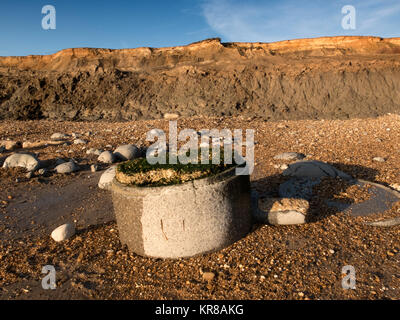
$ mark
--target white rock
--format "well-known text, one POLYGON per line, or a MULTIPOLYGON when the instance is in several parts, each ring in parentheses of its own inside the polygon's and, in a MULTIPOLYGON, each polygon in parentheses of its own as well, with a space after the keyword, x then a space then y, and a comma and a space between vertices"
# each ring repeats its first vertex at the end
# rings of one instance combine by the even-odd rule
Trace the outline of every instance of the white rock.
POLYGON ((99 149, 91 148, 89 148, 86 152, 86 154, 89 154, 87 155, 91 154, 99 156, 103 151, 99 149))
POLYGON ((68 224, 64 224, 58 227, 52 231, 51 236, 56 242, 58 242, 66 240, 73 236, 75 233, 75 227, 73 224, 67 223, 68 224))
POLYGON ((78 168, 74 161, 70 161, 68 162, 62 163, 55 167, 56 172, 59 173, 65 174, 66 173, 71 173, 77 170, 78 168))
POLYGON ((118 147, 114 152, 114 155, 119 159, 123 161, 130 160, 138 157, 139 155, 139 150, 136 146, 131 144, 126 144, 128 145, 123 145, 118 147))
POLYGON ((341 171, 326 163, 320 161, 314 160, 309 161, 301 161, 290 164, 288 168, 283 173, 284 176, 302 177, 315 178, 319 178, 328 176, 331 177, 339 177, 345 179, 351 179, 351 176, 341 171))
POLYGON ((116 166, 113 166, 106 170, 101 176, 99 181, 98 186, 101 189, 110 190, 111 184, 115 176, 115 172, 116 166))
POLYGON ((373 161, 378 162, 385 162, 386 160, 382 157, 375 157, 374 156, 373 161))
POLYGON ((279 154, 274 157, 274 159, 279 160, 284 160, 288 161, 297 160, 301 160, 305 158, 305 155, 300 153, 294 152, 285 152, 280 154, 279 154))
POLYGON ((87 141, 82 139, 75 139, 74 142, 74 144, 87 144, 87 141))
POLYGON ((95 165, 91 165, 91 172, 96 172, 98 170, 98 166, 94 164, 95 165))
POLYGON ((63 133, 54 133, 51 137, 50 139, 54 141, 66 140, 67 139, 71 136, 68 135, 63 133))
POLYGON ((99 155, 98 160, 99 162, 106 163, 110 164, 115 162, 116 161, 116 157, 115 156, 112 152, 108 151, 104 151, 99 155))
POLYGON ((267 222, 274 225, 282 225, 301 224, 305 223, 305 217, 308 211, 309 207, 309 203, 306 199, 288 198, 265 198, 263 199, 259 199, 258 204, 259 210, 256 219, 260 222, 267 222))
POLYGON ((268 222, 272 225, 285 225, 304 224, 305 222, 305 215, 297 211, 291 210, 287 211, 273 211, 268 213, 268 222))
POLYGON ((29 171, 34 171, 39 168, 39 163, 38 159, 34 156, 29 154, 21 154, 17 153, 7 157, 3 165, 3 168, 22 167, 26 168, 29 171))

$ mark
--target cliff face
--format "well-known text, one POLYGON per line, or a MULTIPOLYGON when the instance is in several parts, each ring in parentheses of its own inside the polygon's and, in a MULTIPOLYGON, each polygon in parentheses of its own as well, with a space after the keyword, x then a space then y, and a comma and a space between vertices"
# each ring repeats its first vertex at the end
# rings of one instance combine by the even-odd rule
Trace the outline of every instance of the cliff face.
POLYGON ((0 57, 0 118, 27 119, 45 118, 78 120, 160 118, 165 113, 175 112, 183 116, 206 115, 234 115, 255 116, 268 119, 339 118, 373 116, 400 111, 400 38, 386 39, 371 37, 334 37, 326 38, 295 40, 273 43, 221 43, 219 39, 211 39, 186 46, 156 49, 146 48, 114 50, 81 48, 64 50, 49 56, 0 57))

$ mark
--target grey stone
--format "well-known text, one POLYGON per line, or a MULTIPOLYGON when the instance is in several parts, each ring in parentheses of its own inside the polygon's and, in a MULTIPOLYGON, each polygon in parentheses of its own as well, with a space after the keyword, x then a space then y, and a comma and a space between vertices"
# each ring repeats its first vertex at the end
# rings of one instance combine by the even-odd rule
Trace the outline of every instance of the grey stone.
POLYGON ((77 170, 78 170, 78 168, 74 161, 70 161, 68 162, 67 162, 60 164, 55 168, 56 172, 62 174, 71 173, 77 170))
POLYGON ((100 189, 111 190, 111 185, 113 180, 115 176, 115 172, 116 166, 113 166, 106 170, 101 176, 98 183, 98 186, 100 189))
POLYGON ((6 149, 5 146, 0 146, 0 153, 4 153, 6 149))
POLYGON ((91 154, 99 156, 103 151, 99 149, 91 148, 89 148, 86 152, 86 154, 90 155, 91 154))
POLYGON ((130 250, 140 255, 161 258, 173 258, 188 257, 225 248, 243 237, 251 230, 252 222, 249 176, 241 175, 235 176, 235 170, 232 169, 213 177, 195 180, 178 185, 158 187, 135 187, 125 186, 119 183, 114 179, 112 183, 112 196, 121 242, 127 245, 130 250))
POLYGON ((51 236, 56 242, 60 242, 68 239, 72 237, 75 233, 75 228, 74 224, 68 223, 67 223, 58 227, 52 231, 51 236))
POLYGON ((289 165, 288 169, 286 169, 282 174, 286 176, 303 177, 313 178, 330 177, 339 177, 348 180, 352 179, 351 176, 341 171, 326 163, 320 161, 314 160, 309 161, 300 161, 289 165))
POLYGON ((28 154, 17 153, 7 157, 3 165, 3 168, 22 167, 26 168, 29 171, 34 171, 39 168, 40 164, 38 160, 34 155, 28 154))
POLYGON ((114 154, 119 160, 124 161, 130 160, 139 157, 139 156, 140 153, 138 148, 135 145, 129 144, 125 145, 123 145, 118 147, 114 152, 114 154))
POLYGON ((104 151, 99 155, 98 160, 99 162, 106 163, 110 164, 115 162, 116 161, 116 157, 115 156, 112 152, 108 151, 104 151))
POLYGON ((87 144, 87 141, 82 139, 75 139, 74 142, 74 144, 87 144))
POLYGON ((50 139, 54 141, 59 141, 69 139, 70 137, 69 135, 62 133, 54 133, 51 137, 50 139))
POLYGON ((288 161, 297 160, 301 160, 305 158, 305 155, 300 153, 294 152, 284 152, 286 153, 282 153, 275 156, 274 159, 279 160, 284 160, 288 161))

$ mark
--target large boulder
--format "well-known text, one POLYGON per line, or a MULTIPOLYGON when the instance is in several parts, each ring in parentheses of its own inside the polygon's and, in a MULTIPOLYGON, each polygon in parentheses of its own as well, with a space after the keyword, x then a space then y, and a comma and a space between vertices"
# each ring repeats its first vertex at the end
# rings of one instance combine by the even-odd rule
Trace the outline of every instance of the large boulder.
POLYGON ((130 144, 126 144, 128 145, 123 145, 118 147, 114 152, 114 154, 119 160, 124 161, 130 160, 135 158, 139 157, 140 153, 139 149, 134 145, 130 144))
POLYGON ((339 177, 343 179, 349 180, 353 177, 341 171, 326 163, 320 161, 314 160, 309 161, 302 161, 291 164, 288 167, 282 174, 286 176, 313 178, 332 177, 339 177))
POLYGON ((7 157, 3 165, 3 168, 22 167, 27 169, 27 171, 34 171, 38 169, 40 165, 38 159, 34 156, 30 154, 27 154, 17 153, 7 157))

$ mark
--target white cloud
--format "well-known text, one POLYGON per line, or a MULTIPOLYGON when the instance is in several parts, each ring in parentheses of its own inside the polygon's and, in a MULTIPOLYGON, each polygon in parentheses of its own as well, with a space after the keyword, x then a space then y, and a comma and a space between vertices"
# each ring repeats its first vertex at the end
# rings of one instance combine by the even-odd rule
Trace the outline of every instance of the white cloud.
POLYGON ((229 41, 258 42, 269 42, 297 38, 342 35, 375 35, 386 36, 391 33, 400 32, 399 22, 395 27, 396 22, 400 19, 393 19, 400 11, 400 5, 397 0, 338 0, 334 1, 320 0, 309 1, 305 0, 292 0, 270 1, 250 0, 245 2, 237 0, 205 0, 203 4, 203 14, 209 26, 225 40, 229 41), (341 8, 349 3, 356 7, 358 28, 354 31, 343 30, 341 26, 341 8))

